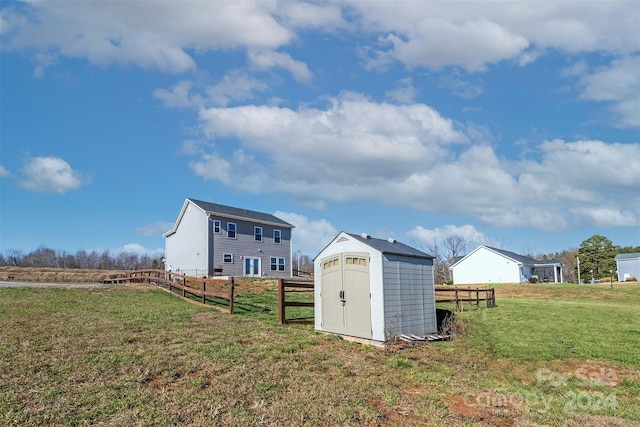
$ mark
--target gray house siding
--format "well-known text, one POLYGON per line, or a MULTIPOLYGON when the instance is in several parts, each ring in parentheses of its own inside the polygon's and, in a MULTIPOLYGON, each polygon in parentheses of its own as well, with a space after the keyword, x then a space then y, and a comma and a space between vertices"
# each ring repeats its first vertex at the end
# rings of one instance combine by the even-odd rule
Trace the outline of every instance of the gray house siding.
POLYGON ((165 234, 165 247, 166 269, 194 276, 218 275, 231 276, 245 276, 245 260, 259 260, 259 268, 252 262, 252 276, 288 277, 292 276, 292 254, 291 249, 292 225, 272 215, 187 198, 173 228, 165 234), (236 238, 228 238, 229 223, 236 224, 236 238), (262 241, 255 241, 254 229, 256 226, 262 228, 262 241), (274 243, 274 230, 280 230, 281 238, 279 244, 274 243), (271 270, 271 257, 277 260, 276 270, 271 270), (231 254, 231 262, 225 262, 225 254, 231 254), (219 233, 215 229, 215 221, 219 221, 220 227, 219 233), (284 271, 280 270, 280 260, 284 261, 284 271))
POLYGON ((260 259, 262 276, 275 277, 291 277, 291 229, 236 219, 231 219, 212 215, 210 223, 219 219, 221 226, 221 233, 214 233, 212 224, 211 232, 213 247, 213 261, 214 269, 222 270, 221 275, 238 276, 244 275, 244 259, 248 257, 260 259), (271 271, 270 257, 285 258, 285 271, 271 271), (236 223, 236 238, 228 238, 228 223, 236 223), (262 227, 263 231, 262 242, 255 241, 254 226, 262 227), (281 230, 281 244, 274 243, 274 230, 281 230), (233 263, 224 263, 224 253, 229 253, 233 255, 233 263))
POLYGON ((384 300, 385 320, 385 331, 386 339, 390 339, 404 333, 422 335, 437 332, 437 325, 435 303, 433 271, 433 260, 399 256, 395 255, 384 255, 383 261, 384 300))

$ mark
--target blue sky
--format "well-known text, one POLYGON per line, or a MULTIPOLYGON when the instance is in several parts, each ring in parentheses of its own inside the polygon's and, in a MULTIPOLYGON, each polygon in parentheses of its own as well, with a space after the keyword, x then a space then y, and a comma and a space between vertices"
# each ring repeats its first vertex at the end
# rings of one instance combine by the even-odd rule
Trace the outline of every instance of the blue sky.
POLYGON ((393 238, 426 250, 451 235, 521 253, 540 254, 574 248, 594 234, 603 234, 620 246, 640 245, 640 4, 636 1, 499 1, 495 2, 289 1, 116 1, 3 1, 0 7, 0 253, 16 249, 27 252, 42 246, 74 253, 79 249, 160 253, 164 246, 162 234, 172 226, 186 197, 276 214, 295 225, 294 250, 313 256, 341 230, 393 238))

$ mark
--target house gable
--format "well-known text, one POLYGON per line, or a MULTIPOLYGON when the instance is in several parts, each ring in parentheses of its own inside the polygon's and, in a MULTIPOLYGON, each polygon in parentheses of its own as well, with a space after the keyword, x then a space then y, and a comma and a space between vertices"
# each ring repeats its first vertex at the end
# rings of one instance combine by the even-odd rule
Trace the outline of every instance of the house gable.
POLYGON ((165 240, 165 257, 167 261, 165 268, 175 271, 179 269, 186 275, 216 275, 239 276, 248 275, 257 276, 288 277, 292 275, 292 267, 291 236, 294 226, 270 214, 206 202, 187 198, 171 230, 164 234, 165 240))
POLYGON ((454 284, 503 283, 515 283, 526 282, 531 277, 542 275, 547 281, 562 282, 561 274, 562 262, 557 260, 548 260, 540 261, 508 251, 487 246, 481 245, 465 256, 461 258, 450 267, 453 275, 454 284))

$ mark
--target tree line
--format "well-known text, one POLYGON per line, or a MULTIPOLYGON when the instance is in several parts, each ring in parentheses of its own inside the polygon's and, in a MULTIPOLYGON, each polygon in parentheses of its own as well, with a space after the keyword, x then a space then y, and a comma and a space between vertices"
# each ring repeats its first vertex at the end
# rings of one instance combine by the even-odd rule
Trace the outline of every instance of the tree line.
MULTIPOLYGON (((42 247, 28 253, 14 249, 10 250, 4 255, 0 254, 0 266, 113 270, 163 269, 162 256, 155 258, 148 255, 129 252, 122 252, 115 254, 106 250, 101 252, 80 250, 74 254, 63 251, 42 247)), ((623 247, 614 245, 606 236, 595 235, 582 242, 578 248, 547 254, 522 254, 536 260, 558 260, 563 262, 563 281, 573 283, 578 282, 578 259, 580 270, 580 280, 586 281, 608 277, 617 275, 615 256, 621 253, 640 252, 640 246, 623 247)), ((478 246, 480 243, 453 234, 425 248, 425 252, 434 256, 434 276, 437 284, 451 283, 449 267, 478 246)), ((308 273, 313 271, 313 260, 307 254, 293 253, 293 269, 308 273)))
POLYGON ((42 247, 27 253, 14 249, 10 250, 4 255, 0 254, 0 266, 52 268, 115 270, 158 269, 163 269, 162 258, 153 258, 148 255, 128 252, 113 253, 107 250, 101 252, 80 250, 74 254, 63 251, 42 247))

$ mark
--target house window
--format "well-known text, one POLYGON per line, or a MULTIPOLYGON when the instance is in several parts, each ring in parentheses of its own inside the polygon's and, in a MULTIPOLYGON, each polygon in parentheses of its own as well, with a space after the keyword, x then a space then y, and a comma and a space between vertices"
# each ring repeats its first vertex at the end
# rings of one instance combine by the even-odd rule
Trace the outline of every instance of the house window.
POLYGON ((227 237, 233 239, 237 238, 236 237, 236 224, 234 223, 228 222, 227 225, 227 237))
POLYGON ((258 242, 262 242, 263 234, 263 228, 261 227, 256 227, 258 226, 254 227, 254 240, 258 242))
POLYGON ((276 229, 275 228, 273 237, 274 241, 274 244, 281 244, 281 230, 276 229))
POLYGON ((271 257, 270 260, 270 267, 271 271, 279 271, 284 272, 285 270, 285 258, 281 258, 271 257))
POLYGON ((221 224, 220 220, 214 220, 213 223, 213 229, 214 233, 219 234, 221 233, 221 224))
POLYGON ((233 254, 231 253, 224 253, 223 256, 223 262, 226 263, 233 263, 233 254))

